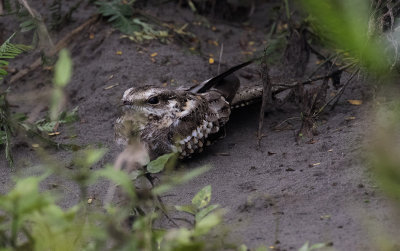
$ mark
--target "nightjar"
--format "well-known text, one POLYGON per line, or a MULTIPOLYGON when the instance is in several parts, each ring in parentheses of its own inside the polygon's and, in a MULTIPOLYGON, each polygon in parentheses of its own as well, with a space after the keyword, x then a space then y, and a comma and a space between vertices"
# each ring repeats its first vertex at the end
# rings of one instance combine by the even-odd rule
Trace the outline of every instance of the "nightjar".
POLYGON ((152 86, 132 87, 125 91, 122 98, 122 116, 117 119, 115 125, 116 143, 126 145, 130 140, 139 139, 144 144, 148 151, 150 159, 154 159, 166 153, 175 152, 179 153, 179 158, 189 157, 196 153, 202 152, 204 147, 221 137, 221 130, 228 121, 231 113, 231 105, 240 85, 239 79, 231 73, 253 62, 252 60, 236 66, 221 74, 198 85, 185 89, 171 89, 152 86))

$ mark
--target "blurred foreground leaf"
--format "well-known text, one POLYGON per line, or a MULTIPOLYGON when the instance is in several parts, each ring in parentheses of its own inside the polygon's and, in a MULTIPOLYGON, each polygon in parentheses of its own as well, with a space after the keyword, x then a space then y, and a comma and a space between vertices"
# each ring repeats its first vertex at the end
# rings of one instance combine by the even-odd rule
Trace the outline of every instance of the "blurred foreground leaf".
POLYGON ((208 205, 211 199, 211 186, 209 185, 202 189, 196 194, 192 200, 192 204, 197 208, 200 209, 208 205))
POLYGON ((361 0, 323 0, 301 0, 306 8, 311 15, 312 24, 315 26, 319 36, 324 38, 331 43, 333 43, 333 47, 348 52, 363 66, 376 73, 383 74, 389 70, 390 63, 387 57, 384 56, 385 48, 382 38, 370 32, 370 16, 369 1, 361 0))
POLYGON ((168 153, 170 154, 165 154, 152 161, 147 164, 147 171, 150 173, 158 173, 162 171, 166 166, 168 162, 172 162, 170 164, 170 166, 174 166, 175 163, 177 158, 177 153, 168 153))
POLYGON ((67 85, 71 78, 72 74, 72 61, 67 50, 66 49, 62 49, 59 54, 59 57, 54 69, 54 77, 53 79, 54 87, 51 99, 50 108, 50 117, 53 122, 59 119, 60 113, 65 101, 64 93, 63 88, 67 85))

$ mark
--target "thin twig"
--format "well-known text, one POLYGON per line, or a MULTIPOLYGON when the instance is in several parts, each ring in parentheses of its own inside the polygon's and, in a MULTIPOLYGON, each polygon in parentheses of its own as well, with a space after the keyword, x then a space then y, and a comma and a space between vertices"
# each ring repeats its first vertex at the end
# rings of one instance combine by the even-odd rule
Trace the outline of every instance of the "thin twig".
POLYGON ((277 89, 272 92, 273 95, 276 95, 286 90, 295 88, 296 87, 302 85, 310 84, 316 81, 331 77, 354 66, 357 64, 355 63, 351 63, 337 69, 337 70, 331 72, 323 76, 313 77, 315 78, 308 79, 302 82, 295 82, 291 85, 288 85, 277 89))
MULTIPOLYGON (((318 65, 314 71, 310 74, 308 78, 310 78, 314 76, 318 71, 319 70, 328 63, 332 66, 335 65, 330 61, 333 59, 338 56, 338 54, 334 54, 330 56, 327 58, 321 54, 320 55, 324 58, 324 62, 318 65)), ((311 50, 315 53, 318 51, 314 50, 310 45, 311 50)))
POLYGON ((336 96, 337 96, 337 98, 333 105, 332 104, 331 110, 333 110, 338 102, 341 96, 344 92, 345 89, 352 79, 358 74, 359 70, 358 68, 349 78, 346 82, 341 88, 336 96))
MULTIPOLYGON (((50 54, 47 55, 52 56, 59 52, 62 48, 66 47, 71 40, 77 35, 81 34, 82 30, 86 28, 88 26, 94 23, 98 19, 99 15, 97 14, 88 19, 87 21, 78 27, 73 30, 60 40, 55 46, 49 53, 50 54)), ((9 83, 13 83, 17 81, 36 69, 42 65, 42 59, 41 57, 37 59, 36 59, 30 66, 21 70, 13 76, 11 78, 9 83)))
POLYGON ((262 136, 262 130, 264 121, 266 106, 271 102, 272 98, 272 86, 269 74, 269 69, 267 63, 267 55, 265 52, 264 55, 261 66, 261 71, 263 87, 262 102, 261 108, 260 111, 259 118, 258 135, 257 133, 258 140, 258 144, 260 147, 262 136))
POLYGON ((29 13, 35 21, 37 25, 36 28, 36 33, 38 34, 39 40, 39 47, 43 52, 46 57, 51 57, 50 53, 53 49, 54 48, 54 44, 50 36, 43 18, 42 17, 37 11, 30 7, 30 6, 26 0, 19 0, 20 4, 24 6, 24 7, 29 13))
POLYGON ((331 109, 333 109, 336 104, 340 98, 341 95, 343 94, 344 90, 346 87, 358 72, 360 70, 358 69, 354 72, 353 72, 349 78, 341 88, 335 96, 334 96, 330 99, 315 113, 313 115, 314 119, 316 117, 323 112, 328 105, 334 100, 336 99, 336 102, 333 104, 331 109))
MULTIPOLYGON (((167 219, 173 224, 176 226, 174 227, 179 227, 179 226, 168 214, 164 204, 162 200, 160 195, 156 195, 156 203, 157 201, 159 205, 158 207, 162 212, 167 219)), ((151 175, 150 173, 146 173, 145 176, 151 185, 153 189, 155 185, 153 181, 154 179, 151 175)))
POLYGON ((280 129, 278 128, 285 123, 288 123, 289 125, 288 121, 293 120, 301 120, 301 117, 290 117, 286 119, 281 122, 277 125, 272 128, 275 130, 282 130, 280 129))
POLYGON ((219 56, 219 60, 218 65, 217 74, 220 74, 220 67, 222 60, 223 51, 224 47, 223 43, 221 43, 221 47, 219 56))

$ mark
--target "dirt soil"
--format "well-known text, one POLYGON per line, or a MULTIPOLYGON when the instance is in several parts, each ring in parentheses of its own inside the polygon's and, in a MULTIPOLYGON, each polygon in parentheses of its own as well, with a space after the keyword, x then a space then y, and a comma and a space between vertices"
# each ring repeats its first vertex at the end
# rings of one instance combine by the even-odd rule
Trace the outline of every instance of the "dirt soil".
MULTIPOLYGON (((365 163, 364 145, 372 128, 368 114, 371 108, 370 102, 364 102, 360 107, 348 104, 347 99, 365 99, 366 88, 362 80, 351 83, 334 110, 325 112, 318 124, 318 135, 295 142, 295 132, 300 126, 299 120, 293 120, 289 130, 276 131, 271 128, 286 119, 300 116, 300 112, 294 105, 268 111, 263 131, 266 136, 258 147, 256 136, 258 121, 259 106, 255 105, 235 111, 226 129, 226 138, 213 145, 200 155, 184 163, 188 170, 208 164, 214 167, 208 172, 167 194, 163 199, 168 205, 187 204, 198 190, 210 183, 213 189, 212 202, 228 210, 224 223, 231 231, 228 238, 253 248, 263 244, 284 250, 297 250, 307 241, 313 243, 328 242, 337 250, 375 250, 374 241, 377 233, 399 236, 398 222, 393 217, 391 202, 381 195, 365 163), (380 223, 379 228, 370 223, 380 223)), ((66 89, 68 110, 79 106, 80 121, 72 125, 59 127, 60 134, 55 140, 108 148, 105 158, 93 169, 99 169, 107 163, 113 163, 121 148, 114 143, 113 124, 118 115, 118 107, 123 91, 130 87, 151 84, 158 86, 165 85, 172 87, 193 85, 217 74, 218 63, 210 64, 208 58, 210 53, 217 59, 223 43, 222 67, 232 66, 243 61, 250 56, 243 52, 264 49, 268 30, 270 5, 264 5, 256 9, 246 25, 210 18, 211 27, 197 24, 202 20, 188 9, 177 8, 175 3, 167 3, 160 6, 146 6, 144 10, 163 21, 179 26, 188 24, 187 30, 194 33, 200 41, 203 56, 191 53, 189 48, 177 40, 167 45, 154 40, 141 45, 121 38, 121 33, 114 31, 104 20, 100 20, 79 34, 68 46, 74 63, 73 79, 66 89)), ((10 100, 13 109, 31 114, 33 110, 41 116, 45 115, 47 100, 37 101, 51 86, 51 72, 38 69, 10 86, 10 100), (37 98, 31 98, 33 92, 37 98)), ((16 161, 16 168, 11 171, 4 158, 0 158, 0 193, 8 191, 12 185, 12 176, 35 173, 36 169, 30 167, 42 162, 31 145, 19 141, 14 144, 13 151, 16 161)), ((64 198, 59 203, 65 207, 72 206, 79 201, 77 187, 59 178, 52 178, 47 181, 46 188, 58 190, 64 198)), ((92 7, 83 6, 72 16, 74 21, 52 36, 56 41, 89 18, 96 10, 92 7)), ((66 172, 74 172, 74 167, 70 167, 72 152, 48 150, 66 172)), ((240 71, 239 75, 244 84, 259 83, 258 66, 252 65, 240 71)), ((3 40, 11 34, 17 23, 0 17, 0 29, 3 40)), ((108 186, 104 182, 92 187, 90 196, 100 204, 108 186)), ((15 60, 12 65, 18 70, 30 64, 39 54, 34 53, 15 60)), ((43 13, 52 1, 33 1, 33 7, 43 13)), ((21 41, 26 41, 25 37, 17 37, 21 41)))

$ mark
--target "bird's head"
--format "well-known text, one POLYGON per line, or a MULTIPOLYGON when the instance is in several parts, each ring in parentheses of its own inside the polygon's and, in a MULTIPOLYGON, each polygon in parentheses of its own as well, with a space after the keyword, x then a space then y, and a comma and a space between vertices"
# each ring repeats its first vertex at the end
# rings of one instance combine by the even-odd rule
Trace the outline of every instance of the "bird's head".
POLYGON ((176 92, 170 90, 166 88, 162 88, 151 86, 142 86, 144 87, 130 88, 125 91, 122 100, 122 104, 124 112, 137 112, 143 114, 146 118, 157 117, 162 117, 167 114, 171 114, 175 110, 178 108, 178 103, 176 95, 176 92))

